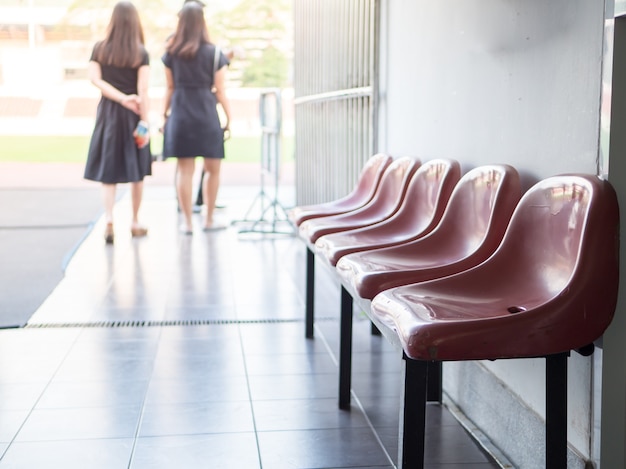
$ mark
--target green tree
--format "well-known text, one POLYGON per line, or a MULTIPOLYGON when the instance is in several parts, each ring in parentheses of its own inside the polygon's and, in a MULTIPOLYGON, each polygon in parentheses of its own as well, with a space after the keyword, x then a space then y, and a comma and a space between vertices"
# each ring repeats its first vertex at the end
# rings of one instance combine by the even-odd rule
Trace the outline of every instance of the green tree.
POLYGON ((254 60, 244 69, 242 79, 242 85, 245 87, 283 87, 287 84, 288 72, 288 65, 287 60, 284 54, 273 46, 270 46, 263 51, 261 57, 254 60))
POLYGON ((214 14, 209 20, 210 37, 221 45, 242 51, 242 55, 234 59, 230 68, 229 77, 243 86, 256 87, 282 87, 288 84, 289 70, 293 53, 292 20, 291 0, 242 0, 234 8, 214 14))

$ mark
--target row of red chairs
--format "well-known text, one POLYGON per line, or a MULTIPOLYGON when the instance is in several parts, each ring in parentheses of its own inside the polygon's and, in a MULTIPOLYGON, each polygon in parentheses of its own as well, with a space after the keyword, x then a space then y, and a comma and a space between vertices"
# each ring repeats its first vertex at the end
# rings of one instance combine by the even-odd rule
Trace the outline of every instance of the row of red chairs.
POLYGON ((333 270, 341 284, 339 407, 349 409, 353 302, 363 309, 377 330, 402 349, 405 360, 404 416, 401 420, 400 467, 423 468, 426 401, 441 399, 441 361, 546 357, 546 466, 552 469, 567 468, 567 358, 572 350, 588 355, 611 321, 615 310, 618 287, 619 212, 615 192, 608 182, 594 175, 568 174, 541 180, 522 195, 519 173, 509 165, 480 166, 462 175, 457 161, 440 159, 424 162, 406 157, 395 159, 380 153, 367 162, 352 193, 341 199, 323 204, 296 207, 289 214, 307 248, 306 337, 313 337, 314 311, 314 264, 316 257, 333 270))

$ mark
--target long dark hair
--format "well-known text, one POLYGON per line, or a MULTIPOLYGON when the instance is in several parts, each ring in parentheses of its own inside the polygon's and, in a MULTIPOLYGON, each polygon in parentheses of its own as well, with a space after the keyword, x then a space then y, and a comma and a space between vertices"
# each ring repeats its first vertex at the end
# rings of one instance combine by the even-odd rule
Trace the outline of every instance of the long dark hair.
POLYGON ((193 58, 202 44, 210 43, 202 5, 194 1, 191 1, 184 4, 179 14, 178 24, 175 32, 167 44, 166 49, 168 53, 187 59, 193 58))
POLYGON ((132 68, 138 67, 141 63, 144 46, 144 36, 138 12, 134 5, 130 2, 126 1, 120 1, 114 7, 104 40, 96 44, 95 49, 94 57, 100 64, 132 68))

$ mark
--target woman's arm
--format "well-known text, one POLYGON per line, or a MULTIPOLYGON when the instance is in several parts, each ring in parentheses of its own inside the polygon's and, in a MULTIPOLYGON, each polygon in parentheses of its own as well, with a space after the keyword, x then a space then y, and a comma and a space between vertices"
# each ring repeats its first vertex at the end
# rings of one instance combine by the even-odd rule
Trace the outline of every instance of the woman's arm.
POLYGON ((150 69, 149 65, 142 65, 138 70, 138 79, 137 84, 138 94, 140 102, 140 119, 148 123, 149 115, 149 97, 148 93, 149 85, 149 79, 150 69))
POLYGON ((164 106, 163 117, 166 118, 169 114, 171 103, 171 99, 175 88, 172 70, 166 66, 164 69, 165 71, 166 83, 166 87, 164 99, 164 106))
POLYGON ((230 112, 230 106, 229 101, 226 95, 225 89, 226 71, 226 67, 225 65, 215 73, 215 93, 218 103, 222 106, 226 119, 224 126, 223 125, 224 130, 229 130, 230 120, 231 119, 230 112))
POLYGON ((139 67, 137 77, 137 87, 139 99, 139 111, 140 121, 134 133, 135 139, 138 147, 143 148, 149 143, 150 139, 148 119, 149 117, 149 98, 148 94, 149 72, 149 65, 143 65, 139 67))
POLYGON ((94 61, 89 61, 88 76, 92 84, 100 90, 103 96, 113 101, 117 102, 126 108, 140 115, 139 97, 135 94, 127 95, 116 88, 109 83, 102 79, 102 74, 100 64, 94 61))

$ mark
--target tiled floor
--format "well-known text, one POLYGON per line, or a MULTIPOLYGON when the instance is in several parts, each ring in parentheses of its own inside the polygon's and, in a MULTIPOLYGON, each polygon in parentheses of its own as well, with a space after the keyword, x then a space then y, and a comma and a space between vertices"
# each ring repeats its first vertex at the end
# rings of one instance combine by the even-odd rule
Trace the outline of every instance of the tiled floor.
MULTIPOLYGON (((396 465, 400 378, 400 355, 380 337, 369 335, 369 322, 357 314, 355 321, 353 377, 354 395, 351 412, 337 410, 338 288, 322 269, 318 269, 316 339, 305 340, 303 319, 304 245, 296 238, 288 236, 239 235, 238 224, 223 231, 186 236, 178 233, 176 207, 168 192, 148 191, 143 212, 151 231, 147 239, 131 239, 127 228, 119 224, 115 246, 105 246, 101 237, 102 226, 98 224, 71 261, 63 281, 33 317, 26 329, 0 330, 0 468, 116 469, 171 468, 390 468, 396 465)), ((438 405, 428 407, 427 468, 432 469, 494 469, 498 466, 484 454, 447 410, 438 405)), ((120 220, 129 209, 126 198, 117 209, 120 220)), ((231 218, 236 213, 236 199, 226 200, 231 218)))

